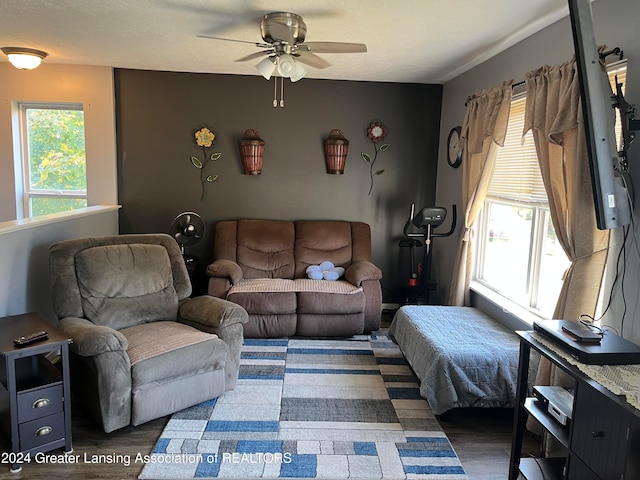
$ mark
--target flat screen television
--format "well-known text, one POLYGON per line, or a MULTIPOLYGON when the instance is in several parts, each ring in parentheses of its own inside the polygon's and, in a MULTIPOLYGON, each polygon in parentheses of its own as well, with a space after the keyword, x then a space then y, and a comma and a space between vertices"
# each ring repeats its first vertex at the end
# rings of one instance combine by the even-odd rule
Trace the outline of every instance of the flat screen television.
POLYGON ((568 0, 581 96, 588 155, 592 184, 597 227, 602 230, 617 228, 629 224, 631 220, 629 202, 625 181, 628 176, 624 164, 618 154, 615 135, 615 114, 612 101, 613 93, 606 73, 601 65, 595 38, 591 5, 591 0, 568 0))

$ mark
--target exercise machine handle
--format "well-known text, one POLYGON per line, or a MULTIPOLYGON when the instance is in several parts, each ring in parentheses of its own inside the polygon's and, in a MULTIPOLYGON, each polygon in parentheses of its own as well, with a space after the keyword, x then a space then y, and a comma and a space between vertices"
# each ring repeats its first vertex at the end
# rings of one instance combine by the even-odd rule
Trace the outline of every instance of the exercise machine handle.
POLYGON ((438 233, 432 232, 432 237, 446 237, 451 236, 454 232, 456 227, 457 219, 457 207, 454 203, 452 206, 452 210, 451 214, 452 214, 451 226, 448 232, 444 233, 438 233))

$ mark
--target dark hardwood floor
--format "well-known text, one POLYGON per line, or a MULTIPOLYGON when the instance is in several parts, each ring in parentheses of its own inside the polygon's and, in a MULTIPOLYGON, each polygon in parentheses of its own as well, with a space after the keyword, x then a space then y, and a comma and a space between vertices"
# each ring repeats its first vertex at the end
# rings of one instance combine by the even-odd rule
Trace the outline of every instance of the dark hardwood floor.
MULTIPOLYGON (((439 418, 440 424, 447 435, 463 466, 470 480, 506 480, 508 476, 513 418, 513 409, 477 409, 469 408, 452 410, 439 418)), ((540 453, 540 444, 530 433, 524 436, 522 452, 523 457, 533 456, 538 457, 540 453)))
MULTIPOLYGON (((49 480, 76 479, 80 480, 97 479, 136 479, 142 469, 143 463, 135 463, 136 455, 149 455, 169 417, 156 420, 138 427, 128 427, 106 435, 81 409, 73 408, 73 456, 79 455, 80 462, 76 464, 54 464, 51 460, 60 457, 61 451, 48 452, 48 462, 26 464, 20 473, 10 474, 8 465, 0 465, 0 480, 49 480), (104 455, 105 459, 97 459, 98 463, 89 463, 96 455, 104 455), (122 461, 128 457, 132 463, 128 466, 122 461), (115 464, 104 463, 114 458, 115 464)), ((439 420, 449 438, 465 469, 470 480, 501 480, 507 478, 511 439, 512 409, 460 409, 449 412, 439 420)), ((525 439, 523 452, 538 456, 539 444, 530 436, 525 439)), ((2 451, 6 453, 6 445, 2 444, 2 451)))

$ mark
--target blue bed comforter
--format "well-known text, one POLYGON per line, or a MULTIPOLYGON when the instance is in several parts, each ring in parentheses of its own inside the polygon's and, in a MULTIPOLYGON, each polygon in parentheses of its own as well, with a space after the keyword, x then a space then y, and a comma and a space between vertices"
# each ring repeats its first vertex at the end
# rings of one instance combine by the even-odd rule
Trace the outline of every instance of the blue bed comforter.
POLYGON ((420 393, 429 403, 434 414, 439 415, 452 408, 465 407, 512 407, 515 402, 519 355, 519 343, 514 333, 479 310, 471 307, 427 306, 404 306, 398 310, 388 332, 398 344, 420 381, 420 393))

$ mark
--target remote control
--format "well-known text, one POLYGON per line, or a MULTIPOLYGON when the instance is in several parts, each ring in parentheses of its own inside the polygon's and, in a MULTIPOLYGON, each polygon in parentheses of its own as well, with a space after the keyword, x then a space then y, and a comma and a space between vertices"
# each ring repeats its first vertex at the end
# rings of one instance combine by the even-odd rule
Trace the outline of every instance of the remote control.
POLYGON ((35 343, 44 340, 48 338, 48 333, 45 331, 40 331, 22 336, 18 338, 14 339, 14 345, 17 347, 21 347, 35 343))

